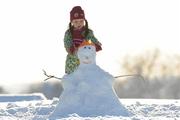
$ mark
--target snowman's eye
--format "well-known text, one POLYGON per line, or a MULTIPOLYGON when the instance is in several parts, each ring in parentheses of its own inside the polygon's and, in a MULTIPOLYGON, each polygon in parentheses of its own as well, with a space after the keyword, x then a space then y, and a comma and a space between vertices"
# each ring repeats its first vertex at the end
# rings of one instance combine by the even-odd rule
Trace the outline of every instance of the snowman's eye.
POLYGON ((83 48, 86 49, 86 46, 83 48))
POLYGON ((91 47, 88 47, 88 49, 91 49, 91 47))

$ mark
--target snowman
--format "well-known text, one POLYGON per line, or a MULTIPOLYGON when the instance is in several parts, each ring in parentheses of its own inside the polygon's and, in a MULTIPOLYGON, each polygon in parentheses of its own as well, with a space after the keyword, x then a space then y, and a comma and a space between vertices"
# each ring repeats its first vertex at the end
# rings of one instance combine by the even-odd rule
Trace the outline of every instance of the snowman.
POLYGON ((80 61, 80 65, 78 67, 73 73, 66 75, 64 75, 62 83, 64 90, 62 94, 59 99, 59 102, 50 116, 50 118, 58 118, 67 117, 70 115, 75 114, 82 117, 87 117, 104 116, 108 115, 109 116, 129 116, 130 114, 120 102, 112 86, 114 80, 113 76, 99 67, 96 63, 96 49, 94 44, 90 41, 84 41, 79 47, 77 53, 77 55, 80 61))

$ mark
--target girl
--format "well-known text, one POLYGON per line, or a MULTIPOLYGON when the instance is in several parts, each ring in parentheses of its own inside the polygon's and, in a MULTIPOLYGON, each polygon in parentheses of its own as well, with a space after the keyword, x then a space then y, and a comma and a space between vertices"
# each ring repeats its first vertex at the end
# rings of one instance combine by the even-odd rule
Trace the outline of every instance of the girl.
POLYGON ((96 51, 98 51, 102 50, 101 45, 101 44, 96 38, 93 33, 93 31, 88 28, 88 23, 86 19, 85 20, 85 16, 84 12, 80 6, 77 6, 73 7, 70 13, 70 18, 69 29, 65 32, 64 41, 64 46, 68 54, 66 58, 65 73, 69 74, 71 73, 78 67, 79 63, 78 56, 77 58, 76 52, 79 45, 85 40, 90 40, 94 43, 96 47, 96 51))

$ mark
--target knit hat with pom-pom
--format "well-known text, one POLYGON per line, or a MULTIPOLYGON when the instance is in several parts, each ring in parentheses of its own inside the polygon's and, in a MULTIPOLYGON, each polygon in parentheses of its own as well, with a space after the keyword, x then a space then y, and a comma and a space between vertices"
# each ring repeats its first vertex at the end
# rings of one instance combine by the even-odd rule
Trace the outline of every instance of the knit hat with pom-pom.
POLYGON ((73 7, 70 13, 70 21, 74 20, 75 19, 85 19, 85 16, 84 11, 80 6, 77 6, 73 7))

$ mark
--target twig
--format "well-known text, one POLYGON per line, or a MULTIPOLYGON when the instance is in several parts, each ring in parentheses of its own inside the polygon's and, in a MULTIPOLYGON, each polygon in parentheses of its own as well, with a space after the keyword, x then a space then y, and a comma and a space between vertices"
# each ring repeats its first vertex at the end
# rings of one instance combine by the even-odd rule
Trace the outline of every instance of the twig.
MULTIPOLYGON (((139 74, 131 74, 129 75, 124 75, 114 76, 114 78, 127 77, 138 77, 142 79, 143 80, 145 80, 143 76, 139 74)), ((44 69, 43 71, 44 74, 47 78, 43 81, 46 81, 52 78, 56 78, 57 79, 62 80, 62 78, 57 77, 53 75, 48 75, 44 69)))
POLYGON ((126 77, 138 77, 142 79, 143 80, 145 80, 143 76, 139 74, 132 74, 130 75, 122 75, 116 76, 113 78, 126 77))
POLYGON ((43 81, 46 81, 52 78, 56 78, 57 79, 62 80, 62 78, 57 77, 53 75, 48 75, 44 69, 43 71, 44 75, 48 77, 43 81))

